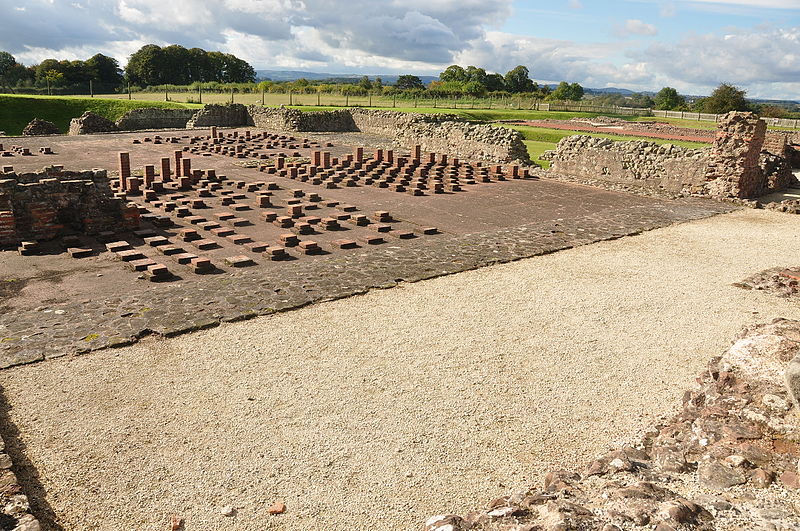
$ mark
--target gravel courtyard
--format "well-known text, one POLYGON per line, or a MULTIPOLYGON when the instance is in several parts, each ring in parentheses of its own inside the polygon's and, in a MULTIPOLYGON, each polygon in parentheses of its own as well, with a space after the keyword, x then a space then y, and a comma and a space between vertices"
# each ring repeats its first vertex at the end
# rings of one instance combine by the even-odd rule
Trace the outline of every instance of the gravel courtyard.
POLYGON ((18 436, 8 445, 24 452, 31 465, 22 477, 36 477, 56 518, 55 528, 165 530, 172 515, 185 519, 185 530, 373 530, 418 529, 429 515, 452 511, 460 513, 498 496, 542 481, 540 475, 552 467, 577 467, 615 441, 630 439, 678 406, 680 397, 709 359, 722 351, 744 325, 780 317, 800 319, 800 304, 731 285, 766 268, 800 263, 800 216, 746 209, 616 240, 380 291, 170 339, 0 371, 0 380, 18 436), (286 502, 287 513, 269 517, 266 509, 277 499, 286 502), (232 517, 221 514, 225 506, 237 509, 232 517))

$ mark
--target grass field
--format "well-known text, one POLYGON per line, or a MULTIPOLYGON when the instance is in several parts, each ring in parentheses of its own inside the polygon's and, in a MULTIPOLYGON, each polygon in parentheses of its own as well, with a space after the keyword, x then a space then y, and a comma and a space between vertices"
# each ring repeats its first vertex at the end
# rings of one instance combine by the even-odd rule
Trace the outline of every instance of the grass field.
POLYGON ((86 111, 90 111, 115 121, 130 109, 144 107, 164 107, 171 108, 192 106, 178 103, 145 101, 133 101, 110 99, 61 96, 30 96, 0 95, 0 131, 4 131, 8 135, 20 135, 24 127, 34 118, 40 118, 55 123, 59 130, 66 134, 71 119, 79 116, 86 111))

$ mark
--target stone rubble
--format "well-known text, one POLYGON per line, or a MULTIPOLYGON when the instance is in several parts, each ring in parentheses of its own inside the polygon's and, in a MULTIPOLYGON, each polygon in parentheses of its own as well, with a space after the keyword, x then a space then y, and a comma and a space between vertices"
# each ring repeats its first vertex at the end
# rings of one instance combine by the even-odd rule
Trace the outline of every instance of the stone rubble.
POLYGON ((425 531, 495 530, 524 531, 654 529, 658 531, 757 529, 761 530, 800 529, 800 506, 798 464, 800 453, 800 421, 797 410, 800 391, 800 322, 778 319, 769 324, 746 328, 724 355, 712 360, 697 380, 697 387, 685 393, 682 410, 665 423, 653 427, 637 445, 620 447, 596 459, 580 472, 559 470, 546 474, 540 487, 498 498, 483 509, 464 515, 437 515, 425 522, 425 531))
POLYGON ((115 123, 93 112, 86 111, 79 117, 71 120, 68 135, 78 135, 118 131, 115 123))
POLYGON ((56 135, 61 133, 58 128, 54 123, 39 118, 35 118, 25 126, 22 132, 23 137, 24 136, 56 135))

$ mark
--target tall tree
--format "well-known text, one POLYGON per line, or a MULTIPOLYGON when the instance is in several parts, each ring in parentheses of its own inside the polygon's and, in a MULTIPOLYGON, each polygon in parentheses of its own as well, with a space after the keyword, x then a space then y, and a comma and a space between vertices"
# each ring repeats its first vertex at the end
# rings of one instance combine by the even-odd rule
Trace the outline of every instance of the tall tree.
POLYGON ((93 79, 102 84, 116 87, 122 83, 122 74, 117 60, 99 53, 86 60, 86 65, 93 79))
POLYGON ((516 93, 533 91, 533 83, 529 76, 529 72, 528 68, 522 65, 519 65, 505 74, 504 82, 505 80, 505 88, 510 92, 516 93))
POLYGON ((680 95, 675 88, 669 87, 668 86, 662 88, 655 96, 654 100, 656 108, 660 110, 673 110, 685 104, 685 98, 680 95))
POLYGON ((703 111, 707 113, 716 114, 723 114, 732 111, 745 111, 751 109, 746 100, 746 91, 727 83, 721 83, 714 91, 711 95, 703 100, 703 111))
POLYGON ((485 84, 487 91, 492 92, 501 91, 505 90, 505 81, 502 75, 497 73, 493 73, 491 74, 487 74, 485 81, 485 84))
POLYGON ((466 71, 461 66, 457 65, 451 65, 441 72, 439 76, 439 80, 443 82, 458 82, 462 83, 467 81, 468 77, 466 71))
POLYGON ((425 87, 423 83, 419 77, 414 75, 400 75, 395 85, 396 88, 401 90, 416 89, 424 89, 425 87))

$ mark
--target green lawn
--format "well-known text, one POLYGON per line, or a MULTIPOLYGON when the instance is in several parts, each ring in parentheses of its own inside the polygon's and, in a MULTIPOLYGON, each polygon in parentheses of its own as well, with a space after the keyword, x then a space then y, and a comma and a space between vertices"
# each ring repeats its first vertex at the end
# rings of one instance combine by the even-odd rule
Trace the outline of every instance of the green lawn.
POLYGON ((35 118, 40 118, 55 123, 59 130, 66 134, 71 119, 79 116, 86 111, 94 112, 111 120, 119 119, 127 110, 144 107, 181 108, 201 106, 169 102, 139 101, 62 96, 34 96, 0 95, 0 131, 4 131, 8 135, 20 135, 25 125, 35 118))
POLYGON ((693 149, 709 148, 709 144, 696 142, 658 139, 643 137, 624 136, 601 133, 596 133, 524 126, 506 125, 504 126, 518 131, 522 134, 531 159, 546 168, 549 167, 549 161, 544 161, 539 158, 543 151, 555 149, 558 142, 563 138, 575 135, 586 135, 601 138, 606 138, 616 141, 627 141, 640 140, 652 142, 658 144, 670 144, 693 149))

